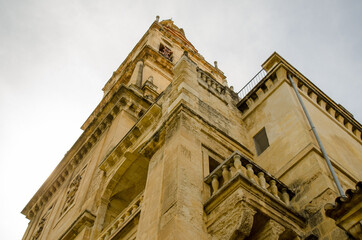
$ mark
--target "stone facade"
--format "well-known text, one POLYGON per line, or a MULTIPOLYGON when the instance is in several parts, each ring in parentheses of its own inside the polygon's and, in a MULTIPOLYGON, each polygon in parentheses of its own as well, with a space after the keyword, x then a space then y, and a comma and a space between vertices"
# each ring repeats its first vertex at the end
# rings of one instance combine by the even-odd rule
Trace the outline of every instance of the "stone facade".
POLYGON ((312 132, 287 76, 291 75, 314 122, 344 189, 353 187, 362 177, 361 125, 342 106, 338 105, 280 56, 275 52, 263 65, 263 77, 247 92, 241 97, 230 88, 222 71, 206 61, 186 38, 184 31, 176 26, 169 19, 159 22, 158 17, 103 88, 104 97, 82 127, 83 133, 22 212, 30 221, 23 239, 100 239, 136 239, 140 240, 159 239, 319 239, 328 240, 353 238, 347 232, 336 226, 333 220, 325 216, 323 206, 337 197, 338 192, 312 132))

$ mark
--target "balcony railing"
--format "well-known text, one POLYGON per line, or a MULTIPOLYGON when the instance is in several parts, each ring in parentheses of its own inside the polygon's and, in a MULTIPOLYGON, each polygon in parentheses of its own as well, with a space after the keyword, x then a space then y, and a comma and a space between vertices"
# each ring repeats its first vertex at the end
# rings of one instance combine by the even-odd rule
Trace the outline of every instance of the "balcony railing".
POLYGON ((136 215, 140 210, 143 199, 143 193, 142 191, 129 205, 129 206, 124 209, 118 216, 107 228, 103 230, 98 239, 101 240, 105 240, 110 239, 116 234, 123 228, 127 225, 127 223, 131 221, 136 215))
POLYGON ((255 185, 262 188, 266 192, 267 192, 276 198, 283 201, 287 205, 289 205, 290 199, 295 195, 287 186, 271 175, 252 161, 240 153, 236 151, 228 158, 214 170, 204 179, 204 182, 210 186, 212 191, 211 195, 214 195, 234 177, 238 173, 244 177, 250 182, 255 185))
POLYGON ((240 98, 241 99, 242 99, 258 84, 266 75, 266 71, 263 69, 261 69, 244 87, 237 93, 240 98))
POLYGON ((221 94, 225 94, 225 87, 212 77, 211 75, 204 71, 199 68, 197 68, 197 70, 198 78, 205 82, 208 86, 210 88, 214 89, 217 93, 221 94))

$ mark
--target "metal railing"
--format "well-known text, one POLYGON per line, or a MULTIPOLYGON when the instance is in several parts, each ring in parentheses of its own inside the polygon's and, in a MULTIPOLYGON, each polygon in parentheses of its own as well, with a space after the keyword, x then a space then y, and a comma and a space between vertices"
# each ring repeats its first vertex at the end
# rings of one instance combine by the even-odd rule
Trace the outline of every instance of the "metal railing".
POLYGON ((240 98, 241 99, 242 99, 258 84, 266 75, 266 71, 263 69, 261 69, 244 87, 237 93, 240 98))

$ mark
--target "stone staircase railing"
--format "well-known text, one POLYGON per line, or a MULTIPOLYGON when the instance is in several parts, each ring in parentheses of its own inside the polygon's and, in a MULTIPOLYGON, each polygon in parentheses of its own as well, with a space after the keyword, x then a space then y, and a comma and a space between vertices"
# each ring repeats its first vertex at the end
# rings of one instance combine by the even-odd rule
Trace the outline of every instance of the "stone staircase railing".
POLYGON ((212 191, 212 195, 216 194, 218 190, 224 186, 238 173, 239 173, 251 182, 251 183, 260 187, 265 191, 271 194, 276 198, 283 201, 287 205, 289 206, 290 200, 295 195, 287 186, 271 175, 259 166, 245 156, 240 153, 236 151, 221 164, 204 179, 204 182, 210 186, 212 191))
POLYGON ((129 206, 125 208, 111 224, 105 229, 102 232, 98 238, 98 240, 105 240, 110 239, 121 229, 126 226, 126 224, 132 220, 140 210, 141 208, 142 203, 143 199, 143 192, 141 192, 129 205, 129 206))

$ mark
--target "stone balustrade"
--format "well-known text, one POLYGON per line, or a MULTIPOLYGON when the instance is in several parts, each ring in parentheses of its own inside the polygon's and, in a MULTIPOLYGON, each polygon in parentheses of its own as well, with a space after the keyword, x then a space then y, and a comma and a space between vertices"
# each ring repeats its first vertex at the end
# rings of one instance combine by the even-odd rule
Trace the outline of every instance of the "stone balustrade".
POLYGON ((243 177, 247 179, 252 184, 262 188, 265 191, 271 194, 276 198, 283 201, 288 206, 291 198, 295 195, 287 186, 271 175, 251 160, 242 154, 236 151, 221 164, 204 179, 204 182, 210 186, 213 196, 220 189, 227 185, 227 184, 236 174, 240 174, 243 177))
POLYGON ((207 73, 199 68, 197 68, 197 73, 198 79, 202 80, 202 82, 206 83, 209 89, 211 88, 212 89, 216 91, 217 93, 221 94, 225 94, 225 86, 224 86, 216 80, 210 76, 211 75, 207 73))
POLYGON ((141 207, 143 199, 143 194, 145 193, 141 192, 129 205, 129 206, 124 209, 118 216, 108 227, 103 230, 98 239, 101 240, 105 240, 110 239, 123 228, 125 227, 127 223, 131 221, 141 209, 141 207))

